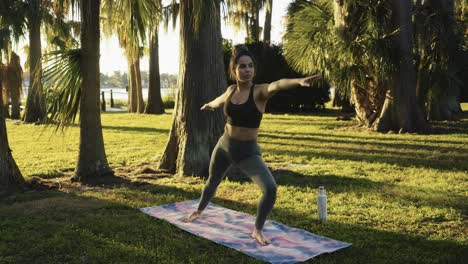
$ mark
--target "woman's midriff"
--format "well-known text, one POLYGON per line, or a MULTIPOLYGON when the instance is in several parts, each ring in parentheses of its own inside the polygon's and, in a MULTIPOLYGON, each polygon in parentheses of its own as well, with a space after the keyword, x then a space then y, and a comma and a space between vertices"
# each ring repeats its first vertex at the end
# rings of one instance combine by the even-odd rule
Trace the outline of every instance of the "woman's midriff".
POLYGON ((247 141, 256 140, 258 135, 258 128, 250 128, 233 126, 229 124, 226 124, 225 129, 225 134, 232 138, 242 141, 247 141))

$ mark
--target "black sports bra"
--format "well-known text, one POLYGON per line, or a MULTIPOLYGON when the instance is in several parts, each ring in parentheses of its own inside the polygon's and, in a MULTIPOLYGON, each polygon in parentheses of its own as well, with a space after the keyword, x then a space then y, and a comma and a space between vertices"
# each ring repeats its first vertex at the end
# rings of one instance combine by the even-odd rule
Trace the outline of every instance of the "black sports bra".
POLYGON ((262 119, 263 113, 259 111, 254 101, 254 95, 253 93, 255 85, 254 83, 250 89, 249 96, 246 102, 242 104, 232 104, 231 99, 236 90, 236 89, 229 95, 227 101, 224 106, 224 112, 227 118, 227 123, 234 126, 252 128, 259 128, 262 119))

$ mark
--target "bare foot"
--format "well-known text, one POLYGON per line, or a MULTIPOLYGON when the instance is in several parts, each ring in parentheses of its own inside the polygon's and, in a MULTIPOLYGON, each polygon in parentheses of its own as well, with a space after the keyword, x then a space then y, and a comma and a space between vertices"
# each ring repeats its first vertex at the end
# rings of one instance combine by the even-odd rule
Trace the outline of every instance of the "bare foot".
POLYGON ((271 243, 271 241, 265 237, 262 231, 255 228, 254 228, 253 232, 251 236, 260 244, 263 246, 265 246, 271 243))
POLYGON ((193 212, 183 220, 183 222, 187 223, 191 222, 196 219, 200 217, 201 216, 201 212, 197 211, 195 211, 193 212))

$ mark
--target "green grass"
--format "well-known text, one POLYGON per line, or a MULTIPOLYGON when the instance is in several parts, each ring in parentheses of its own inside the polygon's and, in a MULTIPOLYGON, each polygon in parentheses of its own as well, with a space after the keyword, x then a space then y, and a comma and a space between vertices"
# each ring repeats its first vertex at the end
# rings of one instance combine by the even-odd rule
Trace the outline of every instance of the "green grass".
MULTIPOLYGON (((351 248, 317 258, 309 263, 468 263, 468 232, 467 228, 468 202, 468 120, 432 123, 446 134, 420 135, 377 134, 349 127, 352 121, 336 121, 332 113, 308 115, 265 115, 259 139, 264 158, 270 166, 279 186, 278 199, 270 219, 324 236, 353 243, 351 248), (329 221, 323 224, 316 220, 316 203, 317 187, 323 184, 327 188, 329 221)), ((164 148, 171 123, 171 114, 153 116, 114 113, 102 115, 104 136, 109 162, 119 175, 125 175, 135 182, 111 187, 69 185, 74 187, 52 191, 32 191, 11 196, 0 201, 0 263, 261 263, 236 251, 189 234, 167 223, 141 213, 137 208, 175 202, 199 197, 204 180, 196 178, 181 179, 137 173, 139 168, 156 163, 164 148)), ((61 175, 69 176, 75 167, 78 147, 78 127, 72 127, 62 135, 53 135, 50 128, 7 121, 10 144, 15 158, 26 179, 35 176, 52 181, 65 179, 61 175)), ((235 210, 255 214, 260 191, 250 181, 227 179, 220 186, 214 202, 235 210)))
POLYGON ((461 103, 462 110, 464 111, 468 111, 468 102, 464 103, 461 103))
MULTIPOLYGON (((165 108, 168 109, 173 109, 175 104, 175 99, 174 97, 169 95, 162 98, 163 103, 165 108)), ((117 108, 123 108, 123 107, 127 108, 128 106, 128 100, 116 99, 114 99, 114 107, 117 108)), ((109 98, 106 102, 106 107, 110 107, 110 100, 109 98)), ((147 105, 147 100, 144 100, 144 104, 147 105)))

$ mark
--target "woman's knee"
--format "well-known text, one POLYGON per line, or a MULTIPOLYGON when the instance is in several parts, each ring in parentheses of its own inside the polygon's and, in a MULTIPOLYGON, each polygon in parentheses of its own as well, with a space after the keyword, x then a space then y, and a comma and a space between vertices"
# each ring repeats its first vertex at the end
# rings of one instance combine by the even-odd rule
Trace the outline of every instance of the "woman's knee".
POLYGON ((265 195, 274 199, 276 199, 277 193, 277 185, 275 184, 271 184, 267 186, 265 190, 265 195))
POLYGON ((205 188, 215 188, 219 186, 221 182, 221 179, 218 177, 210 177, 206 183, 205 186, 205 188))

